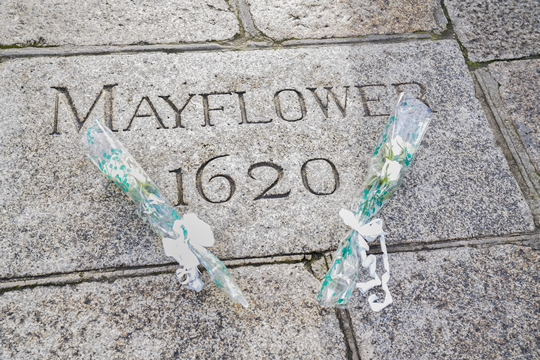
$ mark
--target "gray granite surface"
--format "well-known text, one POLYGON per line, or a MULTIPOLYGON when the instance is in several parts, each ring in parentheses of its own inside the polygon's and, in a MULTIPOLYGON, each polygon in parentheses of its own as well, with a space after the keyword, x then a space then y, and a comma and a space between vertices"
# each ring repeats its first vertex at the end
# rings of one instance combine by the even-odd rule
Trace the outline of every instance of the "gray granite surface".
POLYGON ((200 1, 178 0, 115 0, 111 1, 89 0, 81 1, 59 0, 5 0, 0 3, 0 45, 43 45, 47 46, 68 45, 94 45, 196 42, 232 39, 239 31, 239 24, 235 14, 225 0, 204 0, 200 1))
POLYGON ((160 53, 9 60, 0 64, 0 210, 0 250, 0 278, 120 266, 135 266, 170 262, 163 252, 160 239, 135 215, 133 204, 84 157, 80 139, 87 125, 78 134, 78 122, 98 117, 118 131, 118 136, 181 213, 194 212, 214 227, 217 241, 212 251, 222 259, 312 252, 335 248, 346 229, 337 213, 350 204, 351 196, 363 182, 369 157, 384 126, 399 88, 424 98, 436 112, 418 156, 402 186, 381 214, 389 234, 388 242, 424 242, 525 232, 533 230, 532 216, 487 123, 474 92, 472 81, 456 42, 448 40, 376 45, 336 46, 238 52, 160 53), (223 177, 210 179, 218 174, 231 176, 235 186, 231 199, 231 182, 223 177), (282 179, 263 198, 259 197, 282 174, 282 179), (180 191, 186 205, 179 205, 180 191), (214 159, 201 171, 202 164, 214 159))
POLYGON ((345 343, 334 310, 320 309, 314 300, 319 282, 300 264, 236 268, 232 271, 249 302, 249 309, 233 303, 204 275, 203 279, 208 285, 199 293, 182 289, 173 274, 120 279, 110 282, 95 282, 55 287, 40 287, 9 292, 0 296, 0 358, 5 359, 264 359, 345 359, 345 343))
POLYGON ((525 359, 540 359, 539 241, 529 206, 535 209, 535 168, 540 175, 540 59, 540 2, 536 0, 421 0, 284 1, 270 0, 87 0, 0 0, 0 125, 0 359, 525 359), (436 113, 410 173, 381 215, 389 234, 392 305, 377 314, 370 310, 365 297, 355 291, 350 310, 323 309, 314 301, 334 250, 347 228, 339 221, 338 210, 350 207, 351 197, 363 182, 369 158, 400 90, 407 90, 429 104, 436 113), (203 272, 204 289, 199 293, 181 288, 173 272, 177 265, 164 255, 161 241, 136 215, 134 205, 85 158, 80 139, 94 118, 110 126, 182 215, 191 211, 213 226, 217 243, 211 250, 227 263, 250 304, 247 309, 231 302, 203 272), (465 60, 481 62, 532 56, 535 60, 497 61, 477 70, 477 93, 465 60), (447 30, 444 8, 461 46, 447 30))
POLYGON ((518 58, 540 54, 540 0, 507 0, 503 1, 493 0, 444 0, 455 32, 466 49, 470 60, 476 62, 488 61, 498 59, 507 59, 518 58))
POLYGON ((522 60, 524 61, 504 62, 498 62, 489 65, 489 71, 494 78, 500 85, 499 92, 512 119, 512 121, 522 141, 525 146, 538 173, 540 173, 540 98, 538 89, 540 88, 540 60, 522 60))
POLYGON ((439 1, 434 0, 411 1, 407 2, 393 0, 387 1, 373 1, 359 0, 345 1, 323 0, 307 2, 300 0, 287 1, 279 0, 248 0, 254 24, 262 33, 276 40, 307 38, 326 38, 360 36, 378 34, 394 34, 411 33, 417 31, 432 31, 439 32, 447 28, 439 1))
POLYGON ((539 315, 540 301, 540 253, 529 248, 511 245, 499 245, 485 249, 459 248, 440 250, 390 254, 391 277, 389 287, 395 302, 379 313, 372 312, 363 296, 357 291, 350 311, 362 360, 375 359, 538 359, 540 355, 539 315))

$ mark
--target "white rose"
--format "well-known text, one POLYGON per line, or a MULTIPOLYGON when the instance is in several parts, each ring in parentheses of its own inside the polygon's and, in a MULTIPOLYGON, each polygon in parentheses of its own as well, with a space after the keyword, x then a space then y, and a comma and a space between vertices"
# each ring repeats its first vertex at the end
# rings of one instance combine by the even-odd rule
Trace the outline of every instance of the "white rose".
POLYGON ((163 205, 165 203, 162 199, 158 198, 155 194, 150 194, 148 197, 150 204, 155 205, 163 205))
POLYGON ((399 179, 402 166, 399 162, 386 159, 386 160, 383 166, 380 176, 380 178, 384 178, 387 177, 388 181, 395 181, 399 179))
POLYGON ((131 170, 130 175, 132 176, 140 182, 143 183, 147 183, 148 181, 146 177, 147 176, 144 176, 142 172, 139 172, 139 169, 135 168, 137 167, 132 167, 131 170))
POLYGON ((414 149, 413 145, 408 142, 404 141, 401 136, 398 135, 392 139, 391 142, 391 147, 393 156, 401 156, 404 151, 406 150, 410 154, 414 153, 414 149))

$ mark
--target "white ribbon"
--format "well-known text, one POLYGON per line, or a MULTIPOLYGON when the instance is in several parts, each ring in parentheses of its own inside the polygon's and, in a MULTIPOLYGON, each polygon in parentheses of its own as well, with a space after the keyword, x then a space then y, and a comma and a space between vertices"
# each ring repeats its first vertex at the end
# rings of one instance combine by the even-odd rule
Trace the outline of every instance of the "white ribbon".
POLYGON ((199 264, 199 260, 190 248, 188 244, 209 247, 214 245, 215 240, 210 226, 198 218, 196 214, 185 214, 181 220, 176 220, 173 225, 173 231, 169 233, 172 236, 176 236, 176 238, 163 238, 163 246, 166 255, 172 257, 180 264, 181 268, 175 271, 179 281, 184 287, 200 292, 203 286, 203 282, 199 278, 199 272, 197 268, 199 264), (184 234, 184 228, 187 233, 187 238, 184 234))
POLYGON ((361 283, 357 283, 356 286, 363 294, 375 287, 381 285, 385 293, 385 298, 383 303, 375 303, 379 296, 372 294, 368 299, 369 305, 373 311, 378 312, 393 302, 392 298, 387 285, 390 277, 389 270, 389 265, 385 239, 386 232, 382 229, 383 221, 377 218, 364 225, 360 225, 354 214, 350 211, 343 209, 338 213, 345 224, 349 226, 354 230, 353 234, 359 244, 361 261, 363 267, 368 269, 370 276, 374 279, 367 282, 361 283), (372 242, 378 237, 380 237, 380 243, 383 254, 383 263, 386 271, 382 276, 382 283, 376 272, 376 257, 372 255, 367 256, 367 252, 369 248, 368 242, 372 242))

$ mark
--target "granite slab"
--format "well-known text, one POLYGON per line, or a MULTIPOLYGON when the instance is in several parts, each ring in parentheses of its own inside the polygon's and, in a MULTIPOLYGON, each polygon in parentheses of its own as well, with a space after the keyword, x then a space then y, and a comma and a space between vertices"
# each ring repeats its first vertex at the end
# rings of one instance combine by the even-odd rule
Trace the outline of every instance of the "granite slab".
POLYGON ((529 248, 512 245, 500 245, 482 249, 465 248, 390 254, 391 276, 389 286, 395 303, 377 313, 371 312, 366 300, 359 292, 355 293, 350 311, 361 359, 526 359, 536 359, 540 357, 540 322, 538 309, 540 308, 539 286, 540 253, 529 248))
POLYGON ((507 110, 518 133, 535 167, 537 173, 540 173, 540 106, 538 92, 540 85, 540 60, 522 60, 524 61, 504 62, 497 62, 489 65, 489 71, 496 81, 500 84, 499 88, 499 92, 507 110))
POLYGON ((89 0, 85 1, 53 0, 40 1, 36 0, 25 1, 7 0, 0 3, 0 45, 7 46, 17 45, 48 46, 71 45, 113 45, 194 42, 232 39, 239 31, 239 24, 235 13, 224 0, 207 0, 199 1, 177 0, 166 1, 160 0, 117 0, 109 1, 89 0))
POLYGON ((507 0, 503 1, 491 0, 445 0, 444 2, 453 25, 454 30, 461 42, 467 50, 469 59, 475 62, 518 58, 540 54, 540 2, 536 0, 507 0))
POLYGON ((253 18, 254 25, 264 34, 278 41, 289 39, 316 38, 350 37, 370 35, 411 33, 417 31, 430 31, 439 32, 446 29, 446 21, 439 2, 435 0, 429 0, 406 2, 392 0, 388 1, 368 1, 364 0, 344 1, 325 0, 313 2, 307 2, 299 0, 288 1, 274 0, 248 0, 249 8, 253 18))
POLYGON ((181 288, 173 273, 145 277, 123 278, 108 282, 94 282, 63 286, 41 287, 8 292, 0 296, 0 357, 4 359, 113 359, 292 359, 346 359, 346 352, 344 338, 334 311, 319 308, 314 300, 318 282, 300 263, 238 268, 231 270, 250 303, 247 309, 233 303, 211 283, 205 272, 202 279, 209 284, 199 293, 181 288))
POLYGON ((133 204, 86 159, 80 140, 91 118, 105 121, 181 213, 194 212, 214 227, 217 245, 210 250, 223 259, 307 253, 334 249, 347 229, 338 216, 339 209, 350 206, 351 197, 365 179, 367 164, 399 91, 404 89, 425 100, 436 112, 418 156, 402 186, 382 212, 389 243, 424 242, 526 232, 534 230, 532 215, 493 136, 474 92, 473 82, 455 41, 447 40, 375 45, 346 45, 273 50, 210 52, 171 54, 161 53, 17 59, 0 63, 0 208, 0 278, 4 278, 93 269, 168 263, 172 260, 164 256, 160 239, 136 216, 133 204))

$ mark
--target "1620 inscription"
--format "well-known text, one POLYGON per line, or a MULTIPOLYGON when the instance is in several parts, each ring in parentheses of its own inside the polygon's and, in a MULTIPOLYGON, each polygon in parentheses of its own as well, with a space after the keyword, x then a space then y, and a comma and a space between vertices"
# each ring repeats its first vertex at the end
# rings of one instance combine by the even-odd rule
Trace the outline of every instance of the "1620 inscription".
MULTIPOLYGON (((208 143, 212 142, 229 143, 229 139, 209 136, 209 130, 225 126, 256 127, 273 134, 279 127, 278 141, 288 142, 290 126, 285 124, 294 124, 295 130, 311 132, 313 127, 312 119, 341 126, 341 121, 361 121, 362 117, 387 117, 397 94, 402 91, 408 91, 423 101, 433 109, 427 101, 428 87, 414 80, 387 84, 381 83, 355 84, 336 86, 313 86, 244 90, 240 89, 172 94, 147 94, 134 96, 126 93, 121 84, 105 84, 88 99, 93 99, 91 105, 87 103, 85 111, 81 112, 80 93, 60 85, 50 87, 54 90, 54 106, 51 135, 56 136, 69 132, 81 132, 93 112, 114 132, 138 130, 142 127, 149 130, 178 129, 174 136, 191 136, 195 130, 208 143), (62 105, 71 119, 59 122, 59 114, 62 105), (117 106, 121 108, 121 119, 114 118, 118 113, 117 106), (114 98, 117 93, 123 94, 126 98, 114 98), (102 103, 103 113, 96 113, 102 103)), ((237 192, 253 194, 252 201, 272 201, 291 197, 294 184, 314 196, 328 196, 336 193, 340 185, 340 175, 334 163, 329 158, 304 156, 302 165, 298 164, 296 169, 285 169, 282 164, 271 161, 253 163, 242 170, 245 174, 218 172, 214 169, 231 155, 223 154, 209 159, 199 165, 194 177, 194 189, 190 189, 206 202, 216 204, 228 203, 237 192), (249 184, 249 189, 242 189, 243 184, 249 184)), ((184 184, 193 182, 185 182, 186 169, 179 168, 171 171, 176 176, 177 200, 175 206, 187 206, 190 200, 185 197, 184 184)), ((230 134, 231 127, 226 127, 229 132, 211 130, 220 134, 230 134)), ((322 152, 326 157, 333 155, 322 152)))
MULTIPOLYGON (((336 167, 329 159, 321 158, 313 158, 305 161, 299 170, 302 185, 312 194, 318 196, 332 195, 336 192, 340 185, 340 179, 338 171, 336 167), (314 162, 321 162, 327 164, 331 170, 333 186, 329 189, 317 189, 310 185, 310 176, 312 175, 308 169, 308 165, 314 162)), ((230 200, 236 192, 237 188, 236 182, 231 175, 218 173, 211 176, 207 182, 211 182, 215 179, 222 178, 228 183, 228 193, 223 196, 218 196, 221 194, 207 194, 203 181, 203 175, 208 164, 231 155, 226 154, 214 157, 204 162, 197 170, 195 178, 195 184, 197 192, 205 201, 215 204, 224 203, 230 200)), ((276 176, 272 183, 261 191, 253 200, 272 199, 278 199, 290 197, 291 189, 284 192, 275 192, 271 190, 285 177, 285 170, 279 165, 269 161, 255 163, 249 166, 247 170, 247 176, 253 180, 258 180, 254 175, 254 169, 266 167, 272 169, 276 172, 276 176)), ((176 174, 177 194, 177 202, 174 206, 185 206, 189 205, 185 199, 184 190, 184 181, 182 168, 169 171, 176 174)))

